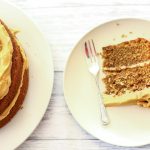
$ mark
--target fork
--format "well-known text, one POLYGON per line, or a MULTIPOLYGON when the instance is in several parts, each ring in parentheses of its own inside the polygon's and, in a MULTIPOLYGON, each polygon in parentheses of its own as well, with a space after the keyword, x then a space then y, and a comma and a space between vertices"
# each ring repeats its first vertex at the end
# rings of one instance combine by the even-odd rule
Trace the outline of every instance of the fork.
POLYGON ((101 120, 103 125, 108 125, 110 122, 106 109, 105 105, 104 107, 103 99, 100 88, 99 81, 99 70, 100 72, 99 62, 98 60, 96 51, 95 46, 93 40, 90 41, 89 39, 86 43, 85 41, 85 54, 88 66, 88 70, 94 78, 98 89, 99 91, 99 95, 98 93, 99 97, 100 104, 101 120))

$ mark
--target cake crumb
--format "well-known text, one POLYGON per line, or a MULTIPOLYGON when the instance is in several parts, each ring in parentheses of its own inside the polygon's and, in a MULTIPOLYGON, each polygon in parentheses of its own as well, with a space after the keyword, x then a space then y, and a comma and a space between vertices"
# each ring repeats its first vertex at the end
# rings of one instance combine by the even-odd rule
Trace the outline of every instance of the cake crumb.
POLYGON ((118 26, 121 24, 117 23, 115 24, 118 26))
POLYGON ((113 42, 114 41, 117 39, 113 38, 113 42))
POLYGON ((127 35, 123 34, 120 36, 123 38, 127 38, 127 35))
POLYGON ((130 30, 129 34, 133 34, 132 30, 131 32, 130 30))
POLYGON ((13 34, 16 35, 21 32, 19 31, 21 30, 16 29, 10 29, 13 34))

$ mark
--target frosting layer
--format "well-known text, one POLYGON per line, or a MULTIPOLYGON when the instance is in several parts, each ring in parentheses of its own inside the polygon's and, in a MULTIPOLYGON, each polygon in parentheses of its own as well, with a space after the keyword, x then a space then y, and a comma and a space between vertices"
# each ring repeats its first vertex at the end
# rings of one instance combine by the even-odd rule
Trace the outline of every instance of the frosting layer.
POLYGON ((1 99, 8 93, 10 85, 11 85, 11 74, 12 58, 13 48, 11 40, 6 30, 2 24, 0 24, 0 99, 1 99))
POLYGON ((126 104, 137 104, 137 101, 140 101, 144 96, 149 95, 150 97, 149 92, 150 94, 150 88, 146 88, 140 91, 131 92, 127 91, 126 92, 125 94, 119 96, 115 96, 111 95, 103 94, 104 104, 107 106, 114 106, 126 104))

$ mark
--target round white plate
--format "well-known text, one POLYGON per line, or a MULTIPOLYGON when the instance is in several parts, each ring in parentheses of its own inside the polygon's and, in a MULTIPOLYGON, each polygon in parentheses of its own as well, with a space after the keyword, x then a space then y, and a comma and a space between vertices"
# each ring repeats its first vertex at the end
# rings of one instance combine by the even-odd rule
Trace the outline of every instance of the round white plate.
POLYGON ((29 87, 28 92, 23 105, 23 109, 19 111, 9 124, 4 127, 0 130, 0 149, 7 150, 14 149, 22 143, 33 131, 39 123, 43 116, 49 103, 52 90, 53 82, 53 67, 51 53, 49 46, 42 34, 32 22, 24 13, 14 6, 4 1, 0 0, 0 18, 10 27, 22 31, 17 35, 24 48, 28 58, 29 62, 29 87))
POLYGON ((116 44, 120 42, 129 40, 134 39, 138 37, 142 37, 150 40, 150 22, 148 21, 137 19, 121 19, 108 22, 97 27, 84 36, 75 47, 69 57, 66 67, 64 77, 64 94, 69 108, 72 114, 78 123, 88 132, 95 137, 104 141, 115 145, 126 146, 139 146, 144 145, 150 143, 150 109, 143 108, 136 106, 112 107, 107 109, 111 120, 111 124, 105 127, 101 125, 98 97, 96 91, 97 91, 94 80, 89 73, 87 69, 87 65, 85 60, 84 49, 84 42, 90 39, 94 40, 97 51, 100 51, 102 47, 112 44, 116 44))

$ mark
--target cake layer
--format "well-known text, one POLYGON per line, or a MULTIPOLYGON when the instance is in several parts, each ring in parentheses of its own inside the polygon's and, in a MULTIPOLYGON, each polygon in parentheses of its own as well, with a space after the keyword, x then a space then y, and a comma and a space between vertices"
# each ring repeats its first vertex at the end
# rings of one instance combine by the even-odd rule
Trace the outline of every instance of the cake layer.
POLYGON ((105 84, 106 91, 105 94, 110 95, 121 95, 125 93, 126 93, 126 91, 132 92, 137 91, 144 90, 142 89, 150 87, 150 64, 147 65, 133 68, 130 68, 117 71, 105 71, 106 76, 103 80, 105 84))
POLYGON ((122 95, 116 96, 111 95, 103 94, 103 101, 105 106, 115 106, 130 105, 136 105, 134 104, 139 105, 145 107, 150 107, 150 88, 146 88, 140 91, 138 91, 132 92, 126 91, 126 93, 122 95))
POLYGON ((17 99, 15 104, 12 108, 9 113, 4 119, 0 121, 0 128, 7 124, 15 115, 17 112, 21 107, 27 92, 28 84, 28 69, 26 69, 24 73, 22 85, 21 90, 20 88, 20 93, 17 99))
POLYGON ((105 47, 103 47, 102 56, 104 58, 103 67, 106 68, 118 68, 124 66, 129 66, 145 61, 150 60, 150 41, 147 40, 143 38, 139 38, 137 39, 121 43, 116 45, 112 45, 105 47))

